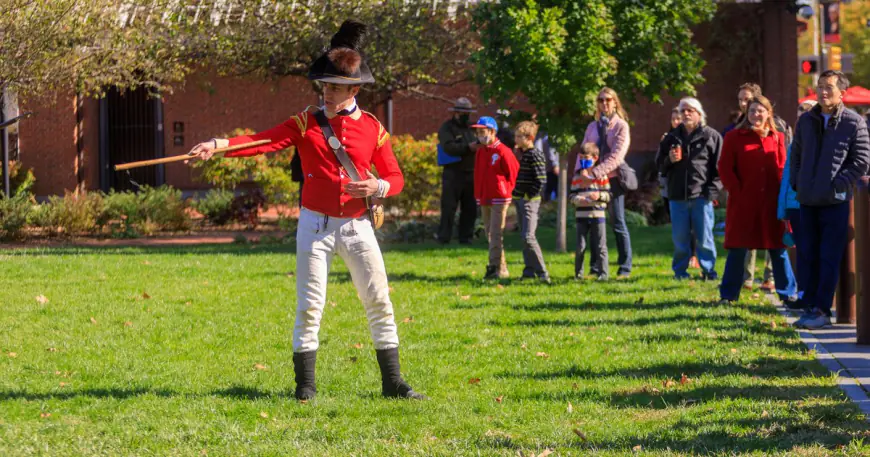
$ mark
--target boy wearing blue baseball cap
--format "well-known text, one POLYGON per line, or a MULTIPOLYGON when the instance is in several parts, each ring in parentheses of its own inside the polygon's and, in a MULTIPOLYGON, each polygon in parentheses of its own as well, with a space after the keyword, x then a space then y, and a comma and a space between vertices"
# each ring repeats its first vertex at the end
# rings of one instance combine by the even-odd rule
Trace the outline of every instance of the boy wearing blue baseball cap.
POLYGON ((506 264, 503 246, 503 233, 507 211, 516 182, 519 164, 512 150, 500 142, 496 136, 498 125, 492 117, 484 116, 471 126, 475 131, 477 140, 480 144, 476 152, 474 175, 475 199, 481 207, 485 230, 489 244, 489 260, 484 279, 508 278, 509 274, 506 264))

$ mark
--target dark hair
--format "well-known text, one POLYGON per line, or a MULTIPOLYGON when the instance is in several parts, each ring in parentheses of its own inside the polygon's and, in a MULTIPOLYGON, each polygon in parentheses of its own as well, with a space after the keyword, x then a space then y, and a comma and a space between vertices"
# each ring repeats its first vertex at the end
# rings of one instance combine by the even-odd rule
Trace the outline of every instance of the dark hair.
POLYGON ((739 110, 734 110, 729 113, 729 120, 733 123, 737 123, 740 119, 743 114, 743 112, 739 110))
POLYGON ((844 73, 840 71, 836 70, 826 70, 820 74, 819 79, 824 78, 836 76, 837 78, 837 87, 842 91, 847 90, 850 86, 850 82, 844 73))
POLYGON ((755 83, 748 82, 739 86, 738 93, 744 90, 748 90, 752 93, 753 97, 757 97, 762 95, 762 90, 759 85, 755 83))

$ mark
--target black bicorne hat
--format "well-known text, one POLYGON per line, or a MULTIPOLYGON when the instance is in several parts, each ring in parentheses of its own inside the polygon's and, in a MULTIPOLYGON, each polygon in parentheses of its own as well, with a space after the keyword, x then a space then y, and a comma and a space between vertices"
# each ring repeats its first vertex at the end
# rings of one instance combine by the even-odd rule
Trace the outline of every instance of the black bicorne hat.
POLYGON ((329 49, 313 63, 309 70, 308 79, 327 83, 353 85, 368 83, 373 83, 374 79, 369 68, 364 61, 359 51, 362 39, 366 32, 366 25, 353 20, 346 20, 341 26, 338 32, 332 37, 329 49))

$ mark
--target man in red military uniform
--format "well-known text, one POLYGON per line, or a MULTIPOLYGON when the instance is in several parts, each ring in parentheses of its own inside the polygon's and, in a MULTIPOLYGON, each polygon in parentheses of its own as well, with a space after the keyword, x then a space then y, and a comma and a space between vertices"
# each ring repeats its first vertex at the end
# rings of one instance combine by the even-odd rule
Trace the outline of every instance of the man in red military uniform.
POLYGON ((401 377, 398 348, 399 343, 383 258, 369 217, 366 201, 368 197, 382 198, 398 194, 404 186, 403 176, 391 148, 389 134, 374 116, 358 108, 354 99, 362 84, 375 81, 357 49, 367 27, 355 21, 346 21, 331 41, 329 50, 312 64, 308 77, 324 84, 325 118, 335 135, 329 142, 317 119, 317 111, 306 109, 277 126, 257 134, 208 141, 195 146, 191 153, 207 161, 214 149, 266 139, 271 140, 268 144, 228 153, 225 157, 243 157, 277 151, 293 145, 300 155, 305 181, 297 233, 297 310, 293 339, 296 398, 307 401, 316 395, 315 370, 319 325, 326 299, 326 287, 330 264, 336 253, 342 257, 350 270, 353 282, 364 305, 382 376, 382 392, 384 396, 417 399, 427 398, 412 389, 401 377), (354 181, 338 159, 336 137, 341 143, 361 180, 354 181), (373 163, 381 178, 379 180, 369 171, 373 163))

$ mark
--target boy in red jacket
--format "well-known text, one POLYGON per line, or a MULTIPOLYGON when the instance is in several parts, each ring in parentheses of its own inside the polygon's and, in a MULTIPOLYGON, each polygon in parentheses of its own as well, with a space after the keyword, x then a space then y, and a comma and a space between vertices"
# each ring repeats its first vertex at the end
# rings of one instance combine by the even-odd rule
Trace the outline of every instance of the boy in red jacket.
POLYGON ((506 264, 503 246, 503 233, 507 210, 511 203, 511 196, 516 183, 519 164, 512 150, 500 142, 496 137, 498 126, 495 120, 491 117, 484 116, 479 119, 477 123, 471 126, 475 131, 480 145, 476 152, 474 176, 475 199, 482 209, 482 215, 489 244, 489 261, 484 279, 508 278, 509 274, 506 264))

